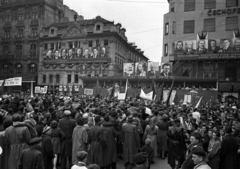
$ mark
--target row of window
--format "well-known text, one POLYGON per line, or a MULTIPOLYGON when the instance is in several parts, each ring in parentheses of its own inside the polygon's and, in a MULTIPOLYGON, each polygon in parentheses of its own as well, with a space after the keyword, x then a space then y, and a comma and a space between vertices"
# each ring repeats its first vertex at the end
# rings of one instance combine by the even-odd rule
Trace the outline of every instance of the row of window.
MULTIPOLYGON (((2 70, 2 74, 6 74, 13 73, 12 71, 13 69, 15 73, 18 74, 22 74, 23 72, 23 66, 21 64, 17 64, 19 65, 16 65, 14 69, 11 68, 7 66, 3 66, 2 70)), ((30 73, 33 74, 37 73, 37 68, 35 64, 30 64, 32 65, 28 66, 28 72, 26 73, 30 73), (33 65, 35 66, 32 66, 33 65)))
MULTIPOLYGON (((197 4, 204 3, 204 8, 205 9, 215 9, 216 7, 217 0, 204 0, 204 2, 203 1, 203 0, 199 1, 201 0, 184 0, 184 11, 186 12, 191 11, 195 11, 196 6, 196 2, 197 4)), ((238 0, 226 0, 226 7, 237 7, 239 5, 238 0)), ((175 2, 172 2, 170 5, 170 12, 175 12, 175 2)))
MULTIPOLYGON (((23 38, 24 36, 24 29, 22 28, 18 28, 20 29, 17 29, 16 37, 19 38, 23 38)), ((39 36, 38 35, 38 28, 34 27, 31 28, 30 36, 35 37, 39 36)), ((9 29, 5 29, 4 32, 4 36, 2 36, 6 39, 10 39, 11 37, 11 30, 9 29)))
MULTIPOLYGON (((44 50, 55 49, 61 48, 62 44, 61 42, 56 42, 58 43, 44 43, 44 50)), ((71 42, 73 41, 69 42, 68 41, 68 46, 71 50, 71 48, 77 48, 75 47, 80 48, 84 46, 81 46, 81 42, 79 41, 71 42)), ((88 47, 92 47, 101 46, 100 42, 98 41, 100 40, 95 40, 97 41, 88 41, 88 47)), ((109 44, 108 40, 104 40, 104 46, 108 46, 109 44)))
MULTIPOLYGON (((238 16, 234 16, 232 17, 226 17, 226 22, 225 26, 226 31, 230 31, 237 30, 238 28, 238 16)), ((203 31, 210 32, 215 32, 216 30, 216 19, 214 18, 210 18, 208 19, 204 19, 204 22, 203 31)), ((195 20, 185 20, 183 24, 183 32, 184 34, 193 33, 195 32, 195 20)), ((172 23, 172 34, 175 34, 176 32, 176 23, 174 20, 172 23)), ((165 23, 165 35, 168 35, 169 33, 169 22, 165 23)))
MULTIPOLYGON (((53 75, 49 74, 51 75, 48 75, 49 81, 48 83, 54 83, 54 80, 53 80, 55 77, 55 83, 59 84, 60 82, 60 76, 59 74, 53 75)), ((67 76, 67 83, 72 83, 72 75, 70 74, 68 75, 67 76)), ((79 78, 78 74, 75 74, 74 77, 74 83, 78 83, 79 82, 79 78)), ((42 78, 42 83, 47 83, 47 75, 43 75, 42 78)))
MULTIPOLYGON (((25 13, 20 13, 18 14, 16 19, 19 21, 23 21, 25 19, 30 19, 34 20, 39 18, 38 14, 39 16, 39 13, 37 12, 33 12, 29 13, 31 12, 27 12, 25 13)), ((10 15, 6 15, 4 16, 4 20, 5 24, 7 22, 11 22, 14 18, 14 17, 10 15)))

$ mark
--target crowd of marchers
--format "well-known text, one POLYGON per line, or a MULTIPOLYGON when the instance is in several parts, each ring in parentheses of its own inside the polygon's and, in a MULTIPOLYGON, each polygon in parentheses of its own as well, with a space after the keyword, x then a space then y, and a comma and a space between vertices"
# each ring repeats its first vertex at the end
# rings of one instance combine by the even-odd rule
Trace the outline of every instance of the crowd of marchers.
POLYGON ((151 102, 138 98, 128 98, 122 101, 112 98, 107 98, 91 97, 85 98, 76 96, 68 97, 53 95, 36 96, 32 98, 20 95, 9 96, 0 98, 0 169, 7 169, 117 169, 117 161, 123 160, 126 169, 133 169, 137 168, 146 169, 150 169, 155 162, 157 158, 163 159, 167 158, 168 163, 172 169, 236 169, 240 168, 240 137, 239 133, 240 125, 240 112, 236 103, 219 103, 208 105, 201 105, 197 108, 189 103, 182 103, 178 105, 158 102, 151 102))

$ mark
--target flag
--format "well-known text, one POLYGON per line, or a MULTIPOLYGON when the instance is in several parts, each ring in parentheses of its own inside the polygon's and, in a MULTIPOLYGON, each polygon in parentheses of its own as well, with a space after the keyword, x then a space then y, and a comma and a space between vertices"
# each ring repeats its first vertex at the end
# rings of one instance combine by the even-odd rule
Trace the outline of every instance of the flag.
POLYGON ((95 96, 100 96, 100 87, 99 80, 97 78, 96 85, 96 89, 95 96))
POLYGON ((126 81, 125 92, 123 93, 119 93, 118 96, 118 100, 125 100, 127 95, 128 85, 128 78, 126 81))
POLYGON ((200 104, 203 97, 203 95, 199 100, 195 107, 196 108, 198 108, 200 104))
POLYGON ((110 99, 114 97, 115 88, 115 84, 112 84, 114 85, 110 88, 108 90, 110 94, 109 97, 110 99))
POLYGON ((161 87, 161 93, 159 101, 160 99, 160 102, 163 102, 163 98, 164 86, 164 82, 163 80, 161 87))
POLYGON ((152 91, 153 93, 152 100, 155 100, 156 94, 156 88, 155 83, 153 78, 152 81, 152 91))
POLYGON ((145 94, 143 90, 141 89, 140 97, 143 99, 149 100, 152 101, 153 99, 153 91, 149 92, 151 93, 145 94))
POLYGON ((3 94, 5 82, 5 80, 3 80, 0 91, 0 94, 3 94))
POLYGON ((167 108, 169 106, 169 102, 171 97, 172 92, 174 83, 174 79, 173 79, 170 90, 168 96, 168 97, 166 101, 167 108))

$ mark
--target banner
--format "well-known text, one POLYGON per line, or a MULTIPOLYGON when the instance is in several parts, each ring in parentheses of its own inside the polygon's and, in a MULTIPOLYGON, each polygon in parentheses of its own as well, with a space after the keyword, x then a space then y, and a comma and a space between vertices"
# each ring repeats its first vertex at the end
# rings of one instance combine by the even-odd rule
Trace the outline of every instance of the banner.
POLYGON ((35 95, 36 93, 41 94, 46 94, 48 89, 48 86, 40 87, 41 86, 36 86, 35 89, 35 95))
MULTIPOLYGON (((5 83, 4 86, 21 86, 22 84, 22 77, 17 77, 13 78, 5 79, 5 83)), ((4 80, 0 80, 0 86, 1 86, 4 80)))
POLYGON ((78 92, 79 90, 79 86, 74 86, 74 91, 78 92))
POLYGON ((84 90, 84 94, 87 95, 93 95, 93 89, 91 89, 85 88, 84 90))
POLYGON ((63 86, 59 86, 59 90, 60 92, 63 91, 63 86))
POLYGON ((153 91, 152 91, 149 93, 145 94, 143 90, 141 89, 140 97, 143 99, 149 100, 152 101, 153 95, 153 91))
POLYGON ((118 97, 117 95, 118 99, 119 100, 125 100, 126 96, 126 93, 118 93, 118 97))

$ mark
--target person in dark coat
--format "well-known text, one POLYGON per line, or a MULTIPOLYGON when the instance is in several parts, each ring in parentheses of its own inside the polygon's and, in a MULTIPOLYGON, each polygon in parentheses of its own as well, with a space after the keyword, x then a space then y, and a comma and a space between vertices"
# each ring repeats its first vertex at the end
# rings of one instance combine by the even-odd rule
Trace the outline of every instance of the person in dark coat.
POLYGON ((193 133, 190 137, 190 144, 187 150, 187 157, 182 166, 182 169, 192 169, 194 168, 194 164, 192 160, 192 152, 197 149, 203 151, 204 151, 202 146, 201 135, 198 133, 193 133))
POLYGON ((29 131, 27 127, 25 126, 21 127, 17 125, 22 124, 22 122, 20 122, 21 118, 22 117, 18 114, 13 114, 12 119, 13 121, 13 125, 9 127, 5 130, 5 135, 7 142, 9 146, 9 151, 8 164, 8 168, 10 169, 14 169, 17 167, 17 163, 19 159, 20 155, 22 151, 23 150, 29 147, 28 145, 31 139, 31 136, 29 131))
POLYGON ((138 151, 139 146, 140 148, 140 141, 138 129, 136 125, 132 123, 133 121, 133 117, 129 116, 128 118, 128 122, 123 124, 122 129, 122 130, 123 148, 123 159, 125 163, 125 166, 132 165, 134 161, 133 158, 133 157, 138 151))
POLYGON ((42 152, 44 164, 45 169, 52 169, 53 167, 53 161, 54 157, 53 146, 51 140, 51 129, 50 127, 46 127, 43 132, 42 137, 42 152))
POLYGON ((102 125, 102 133, 103 138, 106 138, 107 145, 105 149, 104 147, 103 155, 104 159, 103 160, 104 166, 108 166, 107 167, 111 165, 111 167, 112 169, 116 169, 117 154, 116 141, 117 140, 119 140, 120 133, 116 130, 110 121, 110 120, 109 116, 105 116, 104 119, 104 121, 102 125))
POLYGON ((56 159, 54 161, 54 167, 59 166, 60 162, 61 145, 62 142, 65 138, 65 136, 63 132, 58 126, 57 120, 56 122, 55 120, 51 122, 51 139, 53 147, 53 151, 55 155, 56 159))
POLYGON ((18 162, 18 169, 44 169, 43 158, 42 151, 41 153, 42 138, 38 137, 31 139, 30 143, 31 147, 24 150, 22 152, 20 156, 20 158, 18 162))
POLYGON ((67 110, 65 110, 64 113, 64 118, 59 120, 59 126, 63 132, 65 136, 65 138, 62 143, 61 148, 61 169, 66 169, 67 167, 67 161, 68 163, 68 168, 71 168, 72 164, 72 137, 73 131, 76 125, 76 124, 75 120, 71 119, 70 120, 71 111, 67 110))
POLYGON ((237 169, 237 162, 236 158, 237 156, 238 146, 236 138, 233 136, 231 135, 232 131, 231 127, 226 127, 226 133, 225 137, 224 137, 221 145, 220 156, 220 169, 237 169))
POLYGON ((95 125, 93 126, 89 129, 88 138, 88 143, 90 144, 90 148, 88 153, 87 162, 89 164, 94 164, 94 163, 99 165, 100 167, 104 167, 104 160, 102 160, 106 157, 103 157, 103 152, 108 145, 107 144, 107 138, 103 138, 102 136, 103 136, 102 132, 103 132, 102 128, 100 127, 101 123, 101 118, 102 117, 98 116, 96 117, 95 118, 95 125))
POLYGON ((176 167, 180 167, 184 160, 184 154, 186 150, 186 145, 184 131, 182 127, 180 125, 180 120, 178 119, 177 118, 174 122, 174 126, 170 127, 167 134, 168 138, 168 163, 173 169, 176 167))
POLYGON ((141 152, 146 152, 148 155, 148 163, 149 161, 148 169, 150 169, 151 162, 153 161, 154 157, 154 151, 152 147, 151 146, 151 141, 148 137, 145 141, 145 145, 142 147, 141 152))

